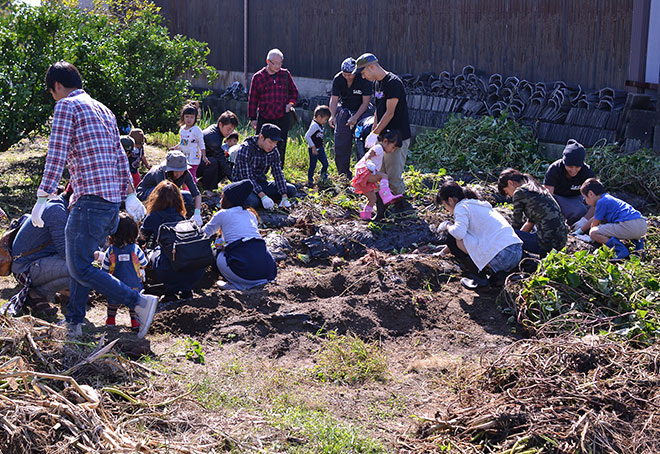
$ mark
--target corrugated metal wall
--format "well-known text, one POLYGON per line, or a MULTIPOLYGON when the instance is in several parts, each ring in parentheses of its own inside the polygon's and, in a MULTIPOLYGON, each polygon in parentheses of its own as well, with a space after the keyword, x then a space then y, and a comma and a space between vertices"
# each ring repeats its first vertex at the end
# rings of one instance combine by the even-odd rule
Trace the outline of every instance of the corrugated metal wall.
MULTIPOLYGON (((550 81, 559 79, 591 88, 611 87, 623 88, 628 72, 633 0, 270 0, 249 0, 249 71, 263 67, 266 51, 277 46, 285 53, 285 64, 295 76, 329 79, 337 72, 340 62, 348 55, 356 56, 367 51, 375 53, 386 69, 399 73, 439 72, 446 70, 455 73, 468 63, 483 72, 517 76, 532 81, 550 81)), ((243 0, 156 0, 174 33, 180 33, 209 43, 211 50, 210 63, 221 70, 243 71, 243 0)))

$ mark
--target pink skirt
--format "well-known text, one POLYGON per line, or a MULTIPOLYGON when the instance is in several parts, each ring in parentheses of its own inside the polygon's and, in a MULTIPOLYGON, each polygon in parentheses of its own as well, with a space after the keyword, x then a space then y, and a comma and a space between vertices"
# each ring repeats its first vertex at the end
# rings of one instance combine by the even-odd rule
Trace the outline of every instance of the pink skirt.
POLYGON ((371 183, 366 180, 373 174, 365 167, 361 167, 356 170, 356 173, 352 180, 352 185, 356 193, 360 194, 364 194, 375 191, 379 188, 379 183, 375 182, 371 183))

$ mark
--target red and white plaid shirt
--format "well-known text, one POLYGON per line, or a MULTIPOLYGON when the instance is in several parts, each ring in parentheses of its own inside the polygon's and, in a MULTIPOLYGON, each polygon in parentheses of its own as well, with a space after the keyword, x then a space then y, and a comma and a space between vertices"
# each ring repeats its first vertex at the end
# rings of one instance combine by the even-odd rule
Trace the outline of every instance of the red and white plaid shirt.
POLYGON ((120 137, 115 116, 106 106, 90 97, 84 90, 78 89, 56 103, 43 177, 39 189, 51 194, 56 192, 65 164, 69 168, 70 180, 73 192, 70 202, 72 206, 81 195, 96 195, 110 202, 119 203, 125 198, 130 177, 128 161, 120 142, 120 137))
POLYGON ((296 104, 298 97, 298 90, 288 70, 284 69, 279 70, 275 77, 268 73, 266 66, 253 75, 251 82, 248 101, 248 117, 252 120, 257 119, 257 111, 259 112, 259 116, 268 120, 276 120, 284 116, 285 112, 285 106, 289 103, 296 104))

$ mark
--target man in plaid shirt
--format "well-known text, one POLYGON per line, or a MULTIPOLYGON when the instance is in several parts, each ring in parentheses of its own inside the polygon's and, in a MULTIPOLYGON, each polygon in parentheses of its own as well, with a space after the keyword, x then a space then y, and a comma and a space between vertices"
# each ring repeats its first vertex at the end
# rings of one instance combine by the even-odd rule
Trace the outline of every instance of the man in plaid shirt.
POLYGON ((292 107, 296 104, 298 96, 298 90, 288 70, 282 68, 283 54, 279 49, 273 49, 268 52, 266 60, 266 66, 254 74, 251 81, 248 100, 248 116, 255 131, 259 133, 263 124, 268 123, 278 126, 282 132, 282 141, 278 146, 282 167, 284 167, 286 147, 289 127, 289 113, 292 107))
POLYGON ((147 212, 135 195, 126 156, 121 145, 115 116, 107 107, 90 97, 82 88, 82 79, 76 67, 69 63, 61 61, 51 65, 46 74, 46 86, 56 102, 43 177, 37 193, 38 198, 31 214, 31 221, 35 227, 43 228, 42 215, 48 199, 54 196, 66 163, 69 170, 73 193, 70 203, 70 211, 65 230, 65 250, 67 267, 72 277, 70 285, 70 299, 67 307, 66 320, 69 336, 76 337, 82 336, 82 328, 90 287, 111 299, 120 301, 136 311, 140 324, 139 337, 144 337, 152 321, 157 303, 157 297, 139 293, 112 276, 93 266, 94 253, 116 229, 118 224, 120 203, 126 197, 126 210, 134 218, 141 219, 147 212))
POLYGON ((246 204, 253 207, 258 208, 260 204, 266 209, 270 210, 274 208, 275 204, 273 200, 281 198, 280 207, 289 208, 291 204, 288 199, 296 195, 296 189, 294 185, 287 183, 284 177, 277 145, 282 139, 280 128, 275 125, 267 123, 262 126, 259 135, 248 138, 241 145, 237 152, 236 159, 233 170, 232 181, 251 180, 253 187, 253 191, 247 199, 246 204), (275 181, 268 183, 266 175, 269 169, 275 181))

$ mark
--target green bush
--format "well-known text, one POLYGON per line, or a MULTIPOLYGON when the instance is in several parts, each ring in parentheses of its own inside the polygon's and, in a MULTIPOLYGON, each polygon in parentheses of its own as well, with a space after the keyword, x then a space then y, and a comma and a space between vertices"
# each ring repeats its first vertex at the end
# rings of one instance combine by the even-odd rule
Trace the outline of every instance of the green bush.
POLYGON ((587 158, 590 165, 609 191, 623 191, 640 195, 656 205, 660 205, 660 158, 651 150, 643 149, 628 153, 621 151, 617 145, 608 145, 600 147, 594 147, 588 151, 587 158))
POLYGON ((537 141, 532 130, 510 119, 504 114, 498 118, 488 117, 479 118, 455 116, 451 117, 443 128, 417 135, 415 146, 410 151, 408 161, 420 170, 434 172, 444 168, 450 173, 462 172, 475 174, 484 173, 498 175, 501 170, 507 167, 513 167, 536 176, 541 175, 545 172, 548 162, 538 151, 537 141))
POLYGON ((47 92, 43 81, 46 69, 54 61, 65 60, 75 64, 82 73, 84 88, 91 96, 107 105, 120 119, 124 118, 147 130, 167 130, 175 126, 179 109, 186 99, 193 96, 189 83, 183 76, 215 75, 213 68, 205 63, 209 50, 206 44, 178 35, 170 37, 157 8, 147 1, 132 1, 129 8, 123 0, 109 1, 109 9, 86 11, 53 2, 37 7, 20 4, 10 6, 0 12, 0 131, 0 152, 5 150, 22 138, 45 129, 52 110, 53 100, 47 92))
POLYGON ((631 255, 631 259, 620 263, 612 263, 613 251, 603 247, 593 253, 584 250, 571 254, 560 252, 551 252, 542 262, 537 272, 521 281, 507 286, 501 296, 513 312, 515 319, 524 329, 533 334, 560 334, 566 332, 581 335, 597 332, 622 336, 642 344, 653 342, 660 334, 660 284, 656 267, 653 263, 657 257, 656 238, 650 239, 653 246, 647 249, 648 261, 641 261, 639 257, 631 255))

